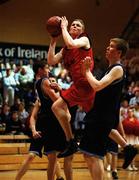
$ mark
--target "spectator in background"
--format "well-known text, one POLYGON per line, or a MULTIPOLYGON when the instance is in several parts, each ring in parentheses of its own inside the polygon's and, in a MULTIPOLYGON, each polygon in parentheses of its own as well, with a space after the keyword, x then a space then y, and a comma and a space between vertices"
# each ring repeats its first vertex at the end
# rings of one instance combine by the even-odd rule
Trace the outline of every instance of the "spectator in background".
POLYGON ((21 100, 25 100, 26 99, 26 95, 28 91, 28 81, 29 77, 27 72, 25 66, 22 66, 19 76, 20 88, 20 96, 21 100))
POLYGON ((0 81, 2 79, 2 75, 1 64, 0 65, 0 81))
POLYGON ((17 111, 13 111, 12 113, 11 111, 11 115, 10 119, 6 124, 6 134, 12 134, 17 135, 24 134, 23 131, 23 127, 18 115, 18 112, 17 111))
POLYGON ((6 69, 6 75, 3 79, 4 96, 4 102, 9 104, 11 107, 14 103, 15 91, 16 86, 16 82, 14 78, 14 76, 11 72, 11 69, 7 68, 9 69, 6 69))
POLYGON ((57 78, 58 83, 61 87, 63 89, 68 89, 71 85, 71 79, 68 74, 68 71, 65 69, 63 69, 57 78))
POLYGON ((139 72, 139 56, 135 56, 137 55, 134 56, 130 59, 128 68, 130 76, 131 76, 132 80, 136 82, 137 80, 138 82, 139 72))
MULTIPOLYGON (((128 110, 128 114, 127 118, 125 118, 122 122, 126 137, 127 143, 134 145, 137 145, 139 143, 138 139, 139 133, 139 122, 135 116, 134 115, 134 108, 129 108, 128 110)), ((130 170, 138 170, 135 165, 135 157, 132 161, 131 165, 129 165, 127 169, 130 170)))
POLYGON ((0 134, 4 134, 6 128, 6 124, 3 122, 2 117, 2 107, 0 105, 0 134))
POLYGON ((139 90, 139 81, 136 81, 134 86, 133 89, 133 93, 136 93, 134 92, 139 90))
POLYGON ((133 96, 134 98, 134 91, 133 93, 134 86, 134 82, 132 82, 127 88, 127 90, 125 87, 125 92, 123 94, 124 99, 127 99, 128 103, 133 96))
POLYGON ((35 92, 34 89, 33 85, 34 87, 33 83, 32 86, 30 83, 30 88, 28 88, 28 91, 26 95, 25 104, 26 109, 28 110, 28 109, 30 105, 31 104, 35 102, 36 98, 35 92))
POLYGON ((78 106, 78 110, 77 108, 74 124, 75 128, 75 140, 76 138, 79 143, 82 136, 83 131, 85 126, 84 118, 86 114, 86 113, 81 106, 78 106))
POLYGON ((138 121, 139 121, 139 102, 137 102, 137 106, 136 104, 134 114, 138 121))
POLYGON ((19 81, 21 85, 26 85, 28 81, 28 77, 29 79, 26 68, 25 66, 22 66, 19 77, 19 81))
POLYGON ((53 73, 55 77, 58 77, 60 74, 63 68, 62 67, 61 63, 57 63, 59 64, 56 64, 52 70, 52 74, 53 73))
POLYGON ((21 102, 20 98, 17 96, 15 96, 14 103, 13 107, 12 105, 11 107, 11 111, 18 111, 19 110, 19 106, 21 102))
POLYGON ((2 78, 6 76, 6 70, 5 72, 6 67, 5 69, 5 64, 3 63, 3 59, 0 65, 2 66, 0 66, 1 70, 1 73, 0 77, 2 78))
POLYGON ((121 121, 126 118, 127 118, 128 113, 126 112, 128 112, 129 104, 127 100, 125 99, 123 100, 122 100, 120 108, 120 121, 121 121))
MULTIPOLYGON (((10 106, 8 104, 4 104, 2 108, 1 117, 1 119, 2 123, 6 124, 9 123, 11 115, 10 110, 10 106)), ((7 128, 6 126, 5 133, 7 132, 7 128)))
POLYGON ((18 117, 19 115, 19 120, 20 120, 22 125, 22 129, 25 130, 26 128, 26 122, 29 115, 30 114, 26 111, 24 102, 22 102, 19 104, 18 117))
POLYGON ((33 69, 33 60, 31 59, 29 59, 29 63, 26 65, 26 69, 28 76, 29 79, 28 80, 29 83, 33 83, 34 77, 34 73, 32 67, 33 69))
POLYGON ((14 71, 14 76, 17 86, 20 85, 19 78, 21 68, 20 64, 16 64, 14 71))
POLYGON ((135 90, 135 96, 130 99, 129 104, 130 106, 135 107, 139 102, 139 88, 135 90))

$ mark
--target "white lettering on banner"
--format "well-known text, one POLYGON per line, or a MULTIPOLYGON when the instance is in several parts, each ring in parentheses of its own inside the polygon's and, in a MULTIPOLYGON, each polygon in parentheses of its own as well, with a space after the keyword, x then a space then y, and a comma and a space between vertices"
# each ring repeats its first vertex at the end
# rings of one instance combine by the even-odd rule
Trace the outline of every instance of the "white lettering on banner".
POLYGON ((10 44, 6 43, 8 44, 2 43, 0 41, 0 58, 17 58, 34 59, 40 58, 42 59, 46 59, 47 57, 47 55, 48 47, 44 46, 31 45, 10 44))
POLYGON ((24 58, 22 57, 27 58, 35 58, 39 57, 43 59, 46 59, 47 57, 47 51, 42 50, 42 51, 40 50, 36 50, 32 48, 33 49, 21 49, 21 48, 19 45, 17 48, 17 56, 20 58, 24 58))
POLYGON ((4 55, 7 57, 14 57, 14 54, 16 49, 14 48, 6 48, 4 51, 4 55))

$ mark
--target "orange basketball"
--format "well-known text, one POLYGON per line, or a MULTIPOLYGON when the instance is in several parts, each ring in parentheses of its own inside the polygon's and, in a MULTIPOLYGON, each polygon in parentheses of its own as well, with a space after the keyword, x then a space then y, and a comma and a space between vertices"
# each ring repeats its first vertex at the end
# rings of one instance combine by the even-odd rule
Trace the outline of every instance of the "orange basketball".
POLYGON ((56 37, 60 35, 61 33, 61 25, 60 27, 61 23, 61 18, 58 16, 53 16, 49 18, 46 23, 46 29, 48 32, 52 37, 56 37))

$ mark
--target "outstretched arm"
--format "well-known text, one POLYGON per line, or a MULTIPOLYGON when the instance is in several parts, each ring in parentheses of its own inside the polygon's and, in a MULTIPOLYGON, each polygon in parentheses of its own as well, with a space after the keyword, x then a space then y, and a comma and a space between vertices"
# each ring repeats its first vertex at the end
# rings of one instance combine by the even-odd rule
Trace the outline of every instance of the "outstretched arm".
POLYGON ((115 67, 107 74, 100 80, 97 80, 92 74, 90 70, 91 57, 90 59, 90 57, 86 57, 83 61, 83 70, 84 74, 86 77, 88 81, 92 87, 95 91, 99 91, 107 86, 113 82, 113 81, 118 79, 122 77, 123 75, 123 70, 121 66, 117 66, 115 67))
POLYGON ((62 49, 60 52, 56 53, 55 54, 55 50, 57 38, 51 38, 51 40, 48 52, 47 61, 49 65, 54 65, 59 63, 62 59, 62 49))

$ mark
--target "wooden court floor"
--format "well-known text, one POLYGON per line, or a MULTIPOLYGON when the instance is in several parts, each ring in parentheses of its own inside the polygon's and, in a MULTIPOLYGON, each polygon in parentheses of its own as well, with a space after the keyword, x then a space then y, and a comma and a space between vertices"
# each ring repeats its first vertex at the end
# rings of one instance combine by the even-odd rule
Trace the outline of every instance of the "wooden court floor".
MULTIPOLYGON (((46 171, 44 170, 28 170, 27 172, 22 179, 23 180, 47 180, 46 171)), ((120 169, 118 170, 119 180, 139 180, 139 171, 129 171, 120 169)), ((91 180, 91 178, 89 173, 87 169, 74 169, 73 172, 73 180, 91 180)), ((16 176, 17 171, 0 171, 0 180, 14 180, 15 178, 15 174, 16 176)), ((103 179, 108 180, 112 180, 111 173, 105 171, 105 178, 103 179)))

